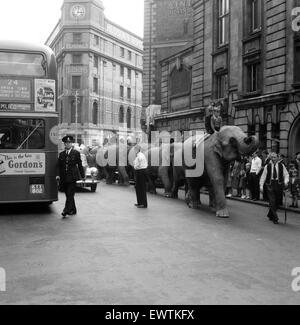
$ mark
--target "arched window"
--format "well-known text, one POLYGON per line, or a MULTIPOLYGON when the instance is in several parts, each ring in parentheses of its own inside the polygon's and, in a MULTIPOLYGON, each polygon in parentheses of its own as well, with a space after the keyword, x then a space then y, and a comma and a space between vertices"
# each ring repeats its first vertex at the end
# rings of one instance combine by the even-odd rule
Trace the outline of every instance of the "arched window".
POLYGON ((131 127, 131 111, 130 107, 128 107, 127 112, 127 128, 130 129, 131 127))
POLYGON ((96 102, 93 103, 92 119, 93 124, 97 125, 98 123, 98 117, 99 113, 98 108, 98 103, 96 102))
POLYGON ((119 112, 119 123, 124 123, 124 108, 125 107, 121 106, 119 112))

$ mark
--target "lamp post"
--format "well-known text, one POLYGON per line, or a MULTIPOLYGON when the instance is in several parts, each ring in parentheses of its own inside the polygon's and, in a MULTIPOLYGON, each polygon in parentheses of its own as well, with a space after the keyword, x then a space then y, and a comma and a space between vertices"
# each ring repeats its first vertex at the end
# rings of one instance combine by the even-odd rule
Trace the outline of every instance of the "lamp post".
POLYGON ((78 105, 80 102, 78 96, 78 92, 76 89, 75 96, 75 143, 78 143, 78 136, 77 132, 78 134, 78 130, 77 127, 78 129, 77 123, 78 125, 78 105))

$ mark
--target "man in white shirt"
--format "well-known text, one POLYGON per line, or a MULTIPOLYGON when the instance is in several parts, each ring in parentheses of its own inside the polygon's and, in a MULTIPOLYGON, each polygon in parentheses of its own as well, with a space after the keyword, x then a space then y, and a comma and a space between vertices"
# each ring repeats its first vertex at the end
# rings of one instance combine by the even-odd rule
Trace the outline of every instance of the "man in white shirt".
POLYGON ((278 161, 278 155, 273 152, 270 156, 271 161, 265 167, 260 180, 260 191, 263 191, 264 184, 266 184, 267 191, 270 207, 268 214, 269 220, 274 222, 274 224, 278 224, 279 219, 277 214, 277 210, 280 204, 281 195, 283 187, 287 188, 289 181, 289 174, 286 168, 282 162, 278 161))
POLYGON ((249 184, 251 195, 251 199, 255 201, 258 200, 259 200, 260 196, 259 189, 259 173, 261 169, 262 165, 262 161, 258 156, 256 151, 253 155, 253 158, 251 162, 251 166, 249 178, 249 184))
POLYGON ((136 157, 134 161, 135 177, 135 185, 137 200, 137 204, 134 205, 138 208, 147 208, 148 204, 147 203, 147 172, 148 164, 147 160, 145 156, 141 151, 141 147, 138 145, 135 147, 136 157))

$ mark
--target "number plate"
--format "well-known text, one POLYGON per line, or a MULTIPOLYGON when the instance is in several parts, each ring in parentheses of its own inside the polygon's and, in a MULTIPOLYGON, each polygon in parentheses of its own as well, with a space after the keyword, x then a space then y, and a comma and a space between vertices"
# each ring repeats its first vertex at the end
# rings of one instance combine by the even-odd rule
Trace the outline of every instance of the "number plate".
POLYGON ((30 194, 38 195, 40 194, 44 194, 44 185, 42 184, 32 184, 34 185, 30 185, 30 194))

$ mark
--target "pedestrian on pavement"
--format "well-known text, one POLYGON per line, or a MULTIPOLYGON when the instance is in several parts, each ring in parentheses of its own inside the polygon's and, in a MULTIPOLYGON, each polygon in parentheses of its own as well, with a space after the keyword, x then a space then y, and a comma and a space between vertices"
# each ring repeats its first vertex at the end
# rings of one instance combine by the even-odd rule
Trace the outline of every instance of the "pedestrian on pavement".
POLYGON ((241 197, 241 189, 240 182, 242 166, 242 162, 240 161, 235 161, 232 169, 232 195, 234 196, 241 197), (234 190, 236 190, 236 195, 233 191, 234 190))
POLYGON ((250 183, 249 185, 250 185, 251 198, 254 202, 255 201, 259 200, 260 196, 259 189, 259 175, 262 165, 262 160, 258 157, 258 153, 256 152, 255 152, 252 157, 250 173, 249 179, 250 183))
POLYGON ((263 187, 266 182, 269 203, 270 209, 269 207, 268 217, 271 222, 272 220, 274 224, 278 224, 279 219, 277 214, 277 210, 280 204, 280 200, 281 190, 288 187, 289 181, 289 174, 286 169, 283 163, 278 161, 278 157, 277 153, 273 152, 270 156, 271 160, 269 164, 265 166, 260 182, 260 189, 263 193, 263 187))
POLYGON ((148 207, 147 200, 147 172, 148 164, 147 160, 145 156, 141 151, 141 146, 136 144, 135 149, 136 157, 134 161, 135 179, 135 187, 137 200, 137 204, 134 205, 138 208, 146 208, 148 207))
POLYGON ((291 207, 298 208, 298 201, 300 186, 298 176, 298 172, 294 164, 290 164, 289 173, 290 178, 289 183, 289 188, 292 198, 292 204, 289 206, 291 207))
POLYGON ((76 181, 80 179, 80 178, 84 179, 85 177, 84 170, 82 164, 81 158, 79 152, 72 148, 72 144, 74 143, 74 138, 71 136, 65 136, 62 140, 66 149, 60 153, 58 158, 57 169, 57 179, 60 183, 61 189, 65 192, 66 198, 65 207, 62 213, 63 219, 68 215, 76 215, 77 211, 74 198, 75 194, 76 185, 76 181))

